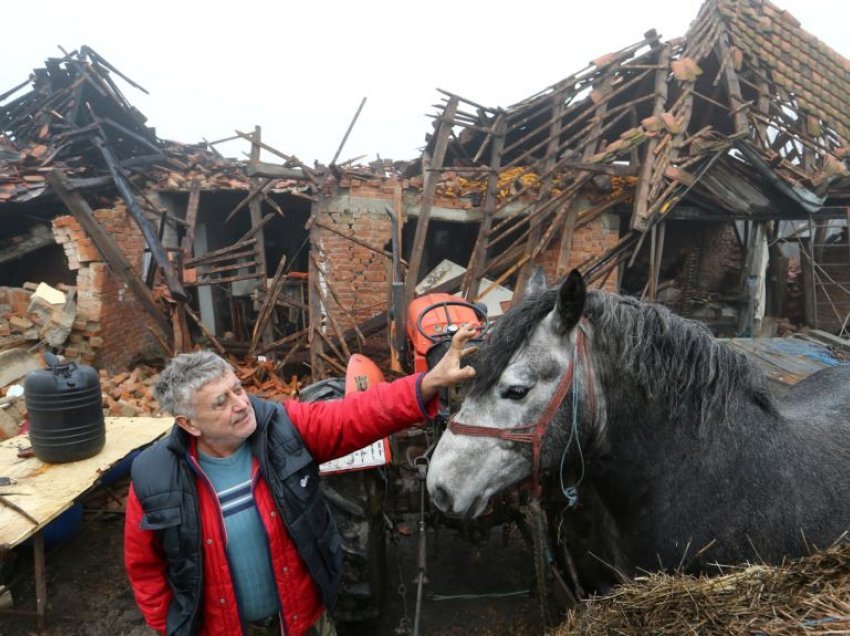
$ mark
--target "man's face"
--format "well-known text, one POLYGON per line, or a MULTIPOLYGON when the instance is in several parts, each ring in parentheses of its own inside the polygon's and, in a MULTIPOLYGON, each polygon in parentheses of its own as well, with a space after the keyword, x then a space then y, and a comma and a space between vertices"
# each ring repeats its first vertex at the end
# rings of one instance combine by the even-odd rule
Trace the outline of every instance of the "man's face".
POLYGON ((228 455, 236 450, 256 429, 256 421, 254 412, 247 395, 238 379, 231 370, 225 375, 209 382, 195 392, 193 405, 196 415, 190 418, 183 416, 177 418, 178 424, 194 436, 198 437, 201 450, 214 455, 228 455))

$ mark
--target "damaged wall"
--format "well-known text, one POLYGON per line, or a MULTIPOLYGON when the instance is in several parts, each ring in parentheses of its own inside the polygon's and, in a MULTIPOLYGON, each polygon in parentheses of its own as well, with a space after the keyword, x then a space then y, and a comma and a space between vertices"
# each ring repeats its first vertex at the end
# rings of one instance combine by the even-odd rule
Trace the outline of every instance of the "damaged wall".
MULTIPOLYGON (((385 256, 328 230, 319 228, 320 245, 319 256, 322 271, 326 273, 338 301, 357 322, 361 322, 386 309, 388 293, 389 259, 385 256)), ((324 213, 316 220, 330 224, 339 231, 381 248, 391 241, 392 230, 390 220, 384 209, 385 204, 392 202, 392 194, 389 199, 339 196, 326 201, 324 213)), ((336 303, 331 305, 334 312, 336 303)))
MULTIPOLYGON (((131 362, 146 354, 161 354, 161 350, 143 321, 144 311, 133 296, 110 270, 91 240, 73 216, 65 215, 52 220, 53 232, 57 242, 64 248, 70 270, 76 271, 77 303, 77 316, 64 353, 70 358, 114 371, 129 367, 131 362)), ((137 275, 141 276, 145 245, 141 233, 121 204, 112 209, 99 209, 94 211, 95 217, 121 248, 137 275)))
MULTIPOLYGON (((603 254, 617 244, 620 237, 619 225, 621 220, 615 215, 602 215, 601 217, 575 230, 569 249, 566 269, 568 271, 596 258, 603 254)), ((535 264, 543 267, 548 281, 557 280, 556 270, 561 248, 562 232, 559 232, 553 239, 548 248, 535 259, 535 264)), ((601 289, 611 292, 616 292, 618 288, 617 276, 613 274, 607 278, 601 289)))

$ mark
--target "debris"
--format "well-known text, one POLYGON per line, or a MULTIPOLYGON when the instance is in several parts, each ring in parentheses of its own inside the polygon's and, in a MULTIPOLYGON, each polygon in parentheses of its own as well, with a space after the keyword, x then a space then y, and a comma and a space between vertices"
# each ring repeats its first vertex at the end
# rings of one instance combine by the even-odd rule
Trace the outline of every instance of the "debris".
POLYGON ((267 359, 249 358, 240 362, 231 357, 230 361, 235 367, 235 372, 246 391, 259 397, 273 400, 284 401, 295 397, 301 384, 297 376, 292 376, 288 382, 280 376, 275 362, 267 359))
POLYGON ((32 299, 34 302, 36 298, 42 299, 51 304, 58 305, 64 305, 66 301, 66 295, 61 291, 41 281, 33 293, 32 299))
POLYGON ((0 387, 3 387, 22 378, 32 371, 41 368, 41 362, 38 354, 30 353, 27 349, 21 348, 14 348, 0 352, 0 387))
MULTIPOLYGON (((441 262, 419 282, 415 290, 417 295, 422 295, 436 288, 451 293, 457 290, 460 286, 460 280, 467 270, 463 267, 447 259, 446 259, 441 262), (453 280, 457 281, 453 289, 444 289, 443 286, 449 284, 453 280)), ((503 314, 502 303, 509 302, 513 295, 513 291, 500 285, 496 285, 490 280, 482 277, 480 290, 484 293, 477 300, 486 306, 488 317, 492 319, 503 314)))
POLYGON ((137 366, 128 372, 124 372, 111 376, 104 370, 99 371, 102 392, 104 399, 104 414, 108 416, 128 417, 147 416, 155 416, 159 414, 159 408, 153 397, 152 389, 159 371, 151 366, 142 364, 137 366))

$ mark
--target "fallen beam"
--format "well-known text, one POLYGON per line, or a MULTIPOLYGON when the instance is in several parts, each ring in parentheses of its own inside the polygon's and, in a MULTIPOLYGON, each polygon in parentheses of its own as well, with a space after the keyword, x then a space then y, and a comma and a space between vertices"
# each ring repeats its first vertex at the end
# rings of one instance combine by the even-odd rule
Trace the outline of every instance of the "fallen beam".
POLYGON ((125 283, 151 318, 152 328, 159 340, 170 345, 171 341, 171 325, 156 303, 150 290, 146 287, 121 250, 111 237, 96 220, 90 207, 80 194, 70 188, 63 173, 59 170, 53 170, 47 174, 47 181, 53 190, 84 229, 114 274, 125 283))

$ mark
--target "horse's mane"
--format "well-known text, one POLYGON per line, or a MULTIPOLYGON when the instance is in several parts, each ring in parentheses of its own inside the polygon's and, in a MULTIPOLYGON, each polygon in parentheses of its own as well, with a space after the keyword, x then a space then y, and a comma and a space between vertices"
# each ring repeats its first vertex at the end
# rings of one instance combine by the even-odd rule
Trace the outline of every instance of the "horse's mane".
MULTIPOLYGON (((765 376, 745 355, 716 340, 704 324, 677 316, 661 305, 640 302, 636 299, 592 290, 587 296, 584 315, 593 327, 591 350, 605 368, 612 368, 639 381, 647 395, 665 405, 672 418, 696 411, 700 427, 711 421, 727 422, 729 413, 739 404, 752 401, 768 412, 776 413, 776 406, 767 387, 765 376)), ((469 393, 480 394, 494 386, 513 355, 523 346, 539 323, 554 307, 559 290, 551 289, 522 300, 500 319, 474 363, 477 373, 469 393)))

